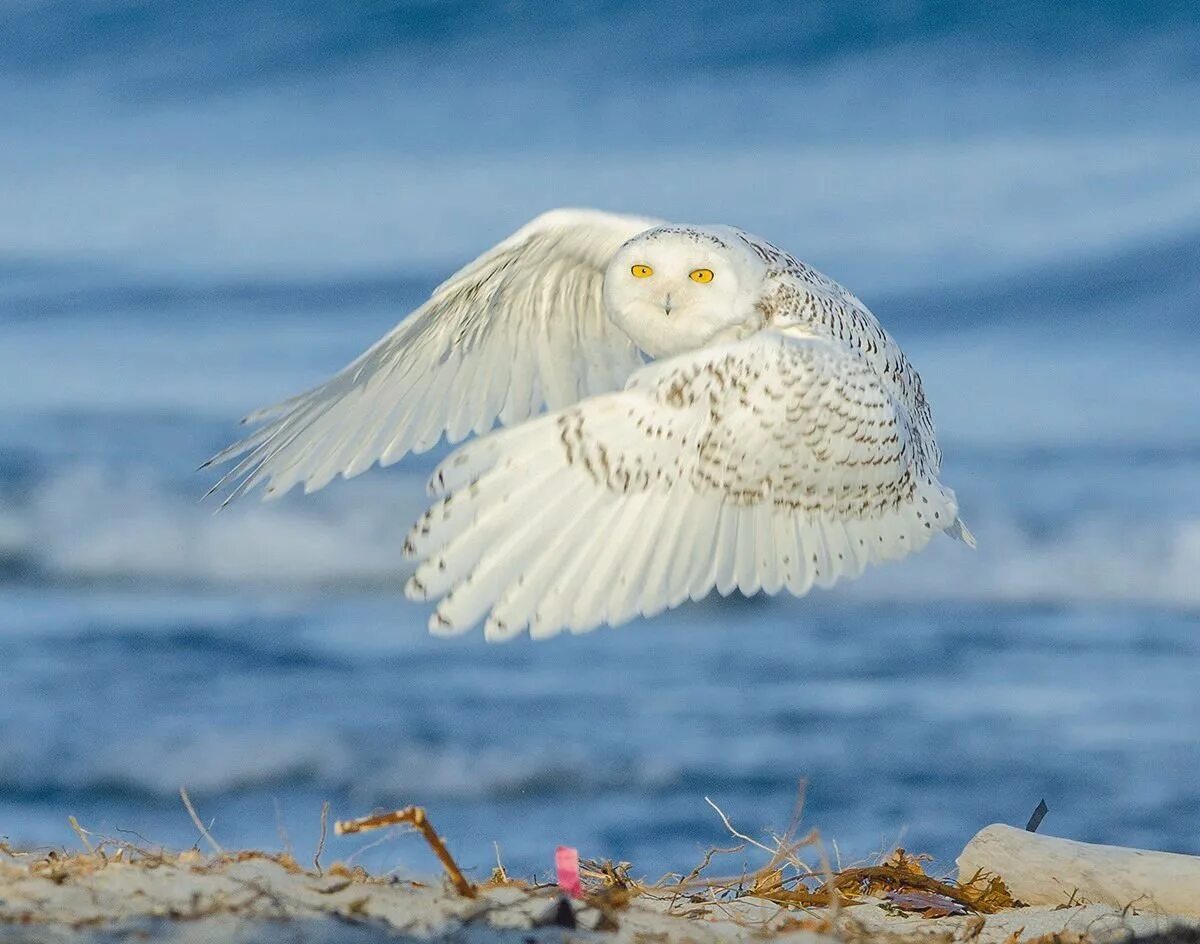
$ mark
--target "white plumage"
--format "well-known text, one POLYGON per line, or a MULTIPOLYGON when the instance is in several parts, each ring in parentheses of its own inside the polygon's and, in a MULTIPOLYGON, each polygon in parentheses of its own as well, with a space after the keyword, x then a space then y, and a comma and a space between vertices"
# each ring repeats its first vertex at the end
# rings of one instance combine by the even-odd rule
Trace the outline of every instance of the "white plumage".
POLYGON ((263 424, 256 432, 210 459, 210 463, 241 459, 217 486, 232 485, 226 502, 264 483, 266 496, 276 496, 303 482, 306 492, 318 491, 338 475, 354 477, 378 462, 388 466, 410 452, 426 452, 445 434, 451 443, 491 429, 497 419, 510 426, 543 409, 567 406, 588 395, 619 388, 641 360, 631 340, 606 318, 601 291, 606 264, 626 240, 655 224, 654 220, 581 210, 561 210, 543 214, 438 286, 428 301, 328 382, 306 393, 245 417, 246 424, 263 424))
POLYGON ((223 481, 233 498, 261 484, 272 497, 303 481, 306 492, 434 445, 444 433, 452 442, 490 429, 497 419, 511 428, 483 436, 447 457, 429 484, 437 500, 410 533, 406 551, 421 562, 405 590, 415 599, 440 599, 429 625, 434 632, 462 632, 484 619, 488 639, 506 639, 527 629, 535 638, 617 624, 717 592, 803 593, 860 574, 868 564, 904 557, 942 531, 973 545, 951 491, 939 483, 940 454, 918 374, 864 305, 841 286, 768 243, 733 228, 680 227, 594 211, 558 210, 539 217, 435 289, 431 299, 338 375, 314 390, 247 418, 262 427, 210 461, 240 460, 223 481), (545 405, 553 412, 530 420, 545 405))

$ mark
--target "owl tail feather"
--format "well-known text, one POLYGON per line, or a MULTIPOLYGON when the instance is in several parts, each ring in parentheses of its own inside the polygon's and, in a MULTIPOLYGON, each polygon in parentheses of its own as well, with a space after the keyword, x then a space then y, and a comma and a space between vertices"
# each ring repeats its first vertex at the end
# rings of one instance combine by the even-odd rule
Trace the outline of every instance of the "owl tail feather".
POLYGON ((962 542, 974 550, 976 547, 976 539, 961 518, 956 518, 952 525, 945 529, 945 534, 962 542))

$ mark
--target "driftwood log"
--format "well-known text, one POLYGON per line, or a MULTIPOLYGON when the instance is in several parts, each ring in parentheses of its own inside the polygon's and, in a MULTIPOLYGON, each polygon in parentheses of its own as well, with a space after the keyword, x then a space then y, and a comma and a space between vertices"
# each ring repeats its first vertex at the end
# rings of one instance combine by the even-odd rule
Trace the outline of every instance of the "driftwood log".
POLYGON ((1005 825, 996 824, 985 827, 971 839, 957 860, 960 881, 967 881, 979 870, 1000 876, 1016 899, 1032 905, 1050 905, 1092 903, 1181 916, 1200 917, 1200 857, 1194 856, 1086 843, 1041 835, 1005 825))

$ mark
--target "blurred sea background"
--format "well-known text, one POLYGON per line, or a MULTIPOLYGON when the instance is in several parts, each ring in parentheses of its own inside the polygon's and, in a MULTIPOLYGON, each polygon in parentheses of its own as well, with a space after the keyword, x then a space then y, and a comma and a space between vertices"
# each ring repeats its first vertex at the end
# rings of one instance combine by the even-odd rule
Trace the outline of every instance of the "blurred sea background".
MULTIPOLYGON (((75 844, 66 815, 101 833, 183 846, 197 838, 176 793, 183 784, 224 845, 315 848, 322 799, 342 818, 382 806, 423 803, 464 864, 487 873, 496 841, 513 871, 547 873, 555 844, 633 862, 639 874, 689 868, 727 836, 706 795, 751 834, 787 825, 799 780, 808 779, 804 816, 849 863, 899 842, 948 864, 974 830, 994 820, 1021 825, 1042 796, 1050 806, 1045 832, 1200 854, 1200 13, 1193 2, 575 3, 10 0, 0 8, 0 835, 20 844, 75 844), (198 498, 212 481, 194 467, 237 434, 236 417, 322 380, 388 329, 442 278, 540 211, 566 204, 744 226, 810 261, 860 294, 905 347, 926 380, 946 453, 945 473, 980 544, 976 554, 944 539, 916 558, 807 599, 709 600, 646 623, 538 644, 429 639, 425 609, 403 600, 402 536, 422 506, 430 456, 269 505, 243 502, 218 515, 198 498)), ((325 856, 427 874, 436 865, 413 838, 375 846, 332 838, 325 856)))

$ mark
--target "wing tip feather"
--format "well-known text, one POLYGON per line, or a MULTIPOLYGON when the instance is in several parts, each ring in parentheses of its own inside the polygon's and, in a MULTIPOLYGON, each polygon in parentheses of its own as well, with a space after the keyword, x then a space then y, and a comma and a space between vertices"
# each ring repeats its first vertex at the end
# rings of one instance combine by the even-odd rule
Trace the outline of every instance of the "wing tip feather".
POLYGON ((974 535, 961 518, 956 517, 953 523, 947 528, 945 533, 949 536, 961 542, 973 550, 977 549, 977 543, 974 535))

